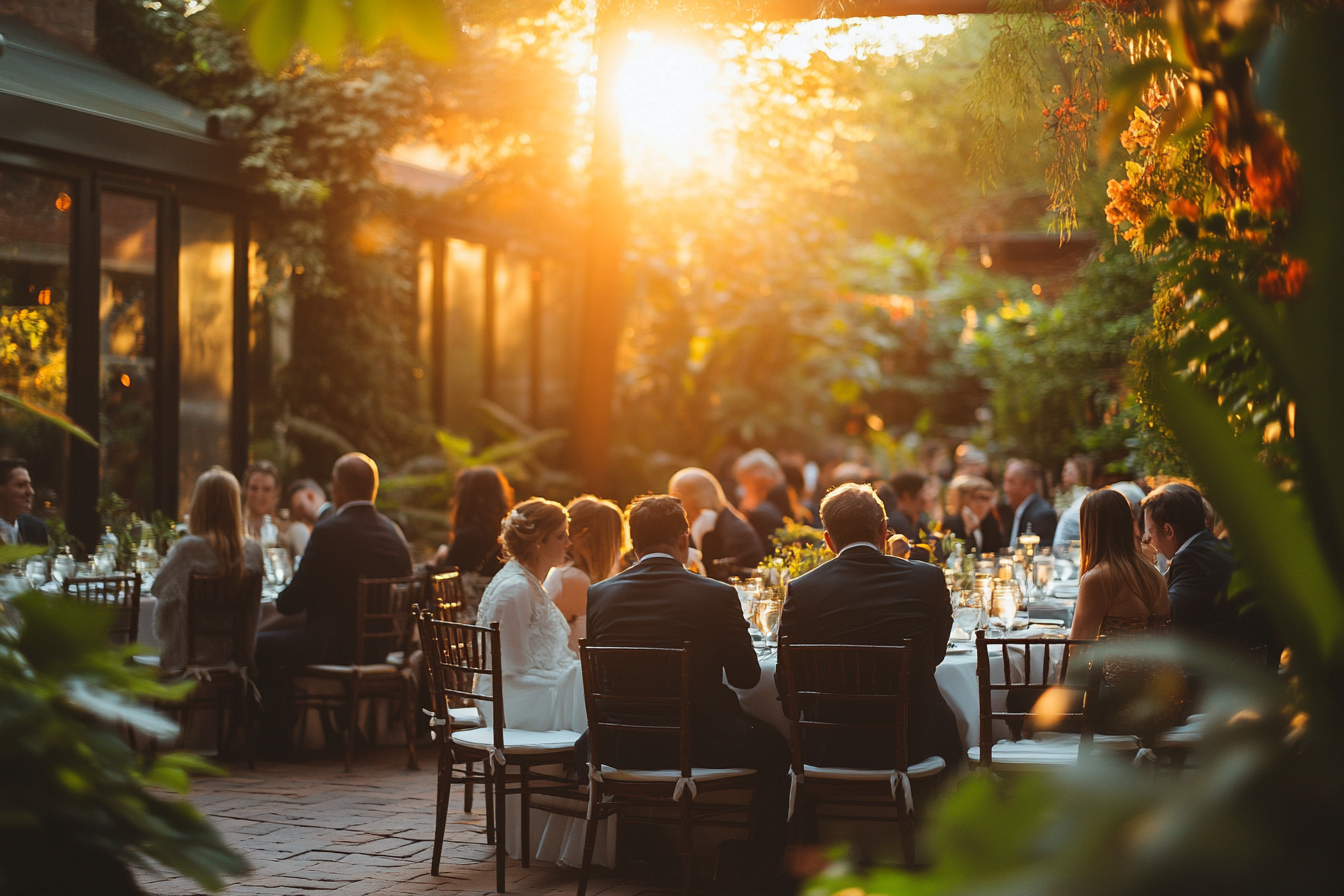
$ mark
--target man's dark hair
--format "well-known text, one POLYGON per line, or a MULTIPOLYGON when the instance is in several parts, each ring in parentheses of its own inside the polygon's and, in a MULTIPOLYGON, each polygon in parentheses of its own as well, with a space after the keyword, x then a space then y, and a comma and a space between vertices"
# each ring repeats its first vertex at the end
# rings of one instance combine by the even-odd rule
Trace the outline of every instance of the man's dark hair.
POLYGON ((873 538, 879 530, 885 531, 887 523, 887 512, 871 486, 866 484, 847 483, 832 490, 823 500, 820 509, 823 526, 830 535, 835 547, 839 549, 856 542, 866 542, 873 538))
POLYGON ((679 498, 668 495, 649 495, 633 500, 626 512, 632 546, 636 552, 641 555, 656 546, 675 545, 680 537, 689 530, 686 514, 679 498))
POLYGON ((325 499, 326 493, 322 486, 312 479, 305 478, 297 480, 291 483, 285 491, 284 500, 284 505, 289 506, 292 502, 292 498, 297 492, 305 490, 310 490, 320 495, 325 499))
POLYGON ((914 471, 903 471, 890 478, 889 483, 894 493, 899 497, 903 497, 919 493, 926 486, 927 478, 924 474, 914 471))
POLYGON ((7 485, 14 469, 29 469, 27 461, 20 457, 6 457, 0 459, 0 486, 7 485))
POLYGON ((1159 486, 1145 497, 1141 506, 1141 513, 1149 514, 1155 527, 1171 524, 1178 540, 1182 543, 1207 527, 1205 502, 1200 492, 1188 482, 1172 481, 1159 486))

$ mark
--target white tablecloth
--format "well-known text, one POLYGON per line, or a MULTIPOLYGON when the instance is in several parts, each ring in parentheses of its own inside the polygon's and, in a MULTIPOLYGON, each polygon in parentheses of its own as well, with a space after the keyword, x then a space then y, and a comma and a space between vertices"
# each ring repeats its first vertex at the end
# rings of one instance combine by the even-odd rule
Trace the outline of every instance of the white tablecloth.
MULTIPOLYGON (((979 743, 979 698, 974 647, 951 648, 936 670, 935 679, 956 720, 964 749, 979 743)), ((745 711, 777 728, 785 737, 789 738, 789 726, 775 686, 776 657, 773 653, 761 659, 761 678, 755 687, 748 689, 734 689, 745 711)), ((989 651, 992 683, 1003 683, 1002 648, 998 645, 991 645, 989 651)), ((1010 669, 1014 682, 1024 681, 1024 651, 1019 648, 1011 650, 1010 669)), ((994 711, 1003 711, 1006 706, 1006 691, 995 691, 992 696, 994 711)), ((1009 732, 1004 722, 995 722, 995 740, 1009 737, 1009 732)), ((1039 653, 1033 649, 1033 682, 1039 675, 1039 653)), ((1052 673, 1061 653, 1059 648, 1050 650, 1052 673)))

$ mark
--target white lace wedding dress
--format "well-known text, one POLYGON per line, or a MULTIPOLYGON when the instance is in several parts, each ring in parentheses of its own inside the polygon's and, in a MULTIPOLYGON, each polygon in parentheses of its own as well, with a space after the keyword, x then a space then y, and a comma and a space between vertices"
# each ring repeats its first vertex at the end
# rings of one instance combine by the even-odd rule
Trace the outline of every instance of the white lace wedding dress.
MULTIPOLYGON (((510 560, 493 579, 481 597, 477 625, 500 624, 504 721, 509 728, 538 731, 567 730, 582 733, 587 727, 581 672, 577 656, 569 646, 570 628, 536 577, 515 560, 510 560)), ((575 867, 581 866, 584 834, 584 821, 534 810, 530 822, 532 856, 539 860, 575 867)), ((511 796, 507 809, 506 853, 519 858, 521 800, 511 796)), ((615 855, 615 826, 602 823, 594 856, 595 864, 610 865, 615 855)), ((488 703, 480 706, 486 725, 493 724, 488 703)), ((478 692, 491 693, 489 679, 478 682, 478 692)), ((560 773, 561 766, 537 768, 541 772, 560 773)))

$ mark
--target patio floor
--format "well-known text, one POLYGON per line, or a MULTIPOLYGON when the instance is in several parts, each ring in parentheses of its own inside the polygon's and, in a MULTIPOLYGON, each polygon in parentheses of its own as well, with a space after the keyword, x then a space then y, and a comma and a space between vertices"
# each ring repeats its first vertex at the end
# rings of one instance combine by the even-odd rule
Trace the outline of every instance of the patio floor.
MULTIPOLYGON (((433 748, 421 750, 421 771, 406 771, 404 748, 388 746, 363 755, 348 775, 340 759, 312 758, 299 763, 258 763, 254 771, 238 765, 227 778, 197 778, 190 799, 254 867, 253 874, 226 887, 227 896, 305 894, 405 896, 426 893, 482 894, 494 892, 494 847, 485 845, 482 797, 478 789, 473 815, 461 812, 461 788, 455 789, 449 813, 440 877, 429 875, 433 831, 435 764, 433 748)), ((507 872, 508 893, 523 896, 571 896, 577 889, 578 871, 535 863, 528 869, 511 860, 507 872)), ((642 893, 668 893, 638 882, 619 879, 608 869, 595 868, 587 891, 594 896, 635 896, 642 893)), ((148 893, 176 896, 205 892, 188 879, 152 873, 140 873, 139 881, 148 893)))

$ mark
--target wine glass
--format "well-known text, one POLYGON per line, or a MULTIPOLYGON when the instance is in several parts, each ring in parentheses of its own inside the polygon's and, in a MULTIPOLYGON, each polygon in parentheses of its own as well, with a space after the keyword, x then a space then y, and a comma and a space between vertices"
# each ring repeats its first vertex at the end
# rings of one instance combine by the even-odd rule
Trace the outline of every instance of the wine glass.
POLYGON ((65 583, 74 575, 76 564, 74 557, 65 549, 53 561, 52 577, 60 587, 64 588, 65 583))
POLYGON ((755 617, 757 628, 768 642, 774 638, 782 608, 782 601, 772 597, 763 597, 756 602, 755 617))
POLYGON ((46 581, 46 564, 45 557, 37 556, 28 559, 25 565, 24 572, 28 582, 33 590, 39 590, 46 581))
POLYGON ((112 574, 115 570, 115 566, 116 560, 115 555, 107 551, 100 550, 96 555, 93 561, 93 568, 96 575, 105 576, 112 574))

